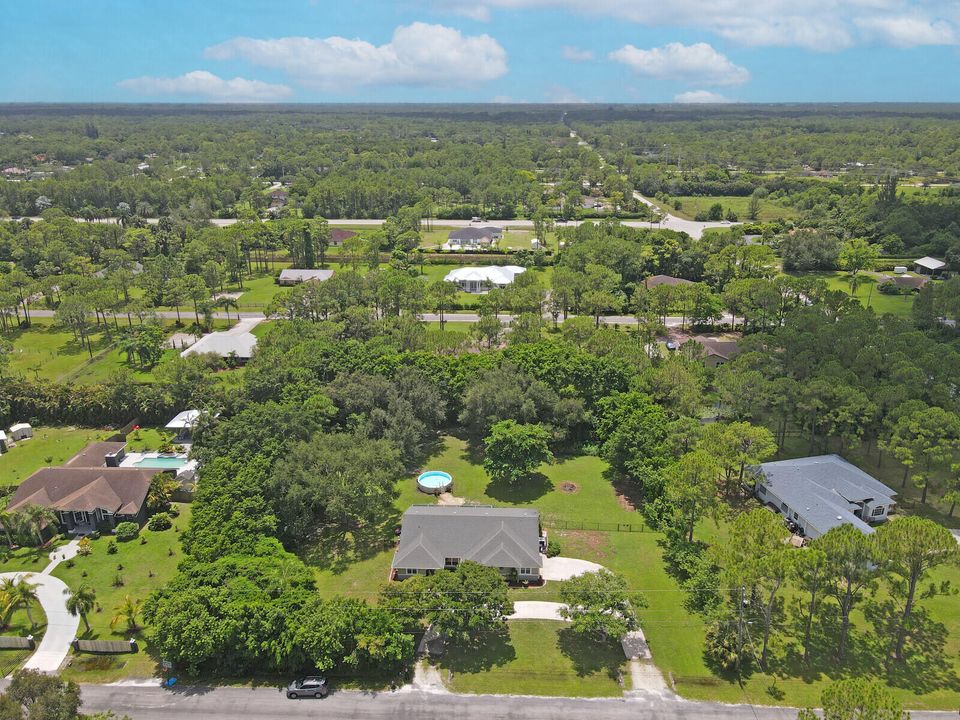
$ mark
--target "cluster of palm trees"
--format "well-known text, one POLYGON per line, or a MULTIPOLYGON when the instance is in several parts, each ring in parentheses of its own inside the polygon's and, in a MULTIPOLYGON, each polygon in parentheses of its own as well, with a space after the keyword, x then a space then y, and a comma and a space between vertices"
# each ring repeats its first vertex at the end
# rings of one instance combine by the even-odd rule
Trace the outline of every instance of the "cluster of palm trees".
POLYGON ((58 515, 48 508, 37 505, 30 505, 21 510, 13 512, 5 511, 0 511, 0 521, 9 546, 11 547, 28 538, 35 539, 38 545, 44 545, 43 530, 46 526, 56 524, 59 520, 58 515))
MULTIPOLYGON (((95 590, 88 585, 84 583, 75 590, 66 589, 63 594, 67 595, 66 605, 67 611, 74 616, 80 616, 84 623, 87 632, 92 631, 87 615, 96 608, 97 604, 95 590)), ((111 629, 124 622, 127 632, 134 632, 139 629, 138 619, 143 607, 143 602, 128 594, 124 596, 122 600, 115 608, 110 624, 111 629)))
POLYGON ((32 629, 37 627, 31 611, 31 603, 38 602, 37 585, 27 581, 23 576, 19 578, 6 578, 0 579, 0 608, 2 612, 4 625, 8 624, 10 615, 19 607, 24 607, 32 629))

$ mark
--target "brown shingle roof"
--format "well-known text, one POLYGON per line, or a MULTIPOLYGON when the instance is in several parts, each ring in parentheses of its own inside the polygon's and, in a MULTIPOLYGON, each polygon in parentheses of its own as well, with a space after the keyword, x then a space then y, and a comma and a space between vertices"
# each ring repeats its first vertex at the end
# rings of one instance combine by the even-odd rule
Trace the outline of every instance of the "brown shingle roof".
POLYGON ((647 288, 650 289, 660 285, 669 285, 673 286, 680 285, 689 285, 694 284, 692 281, 667 275, 654 275, 645 279, 644 283, 647 288))
POLYGON ((105 466, 105 455, 117 452, 126 446, 126 442, 109 442, 106 441, 94 443, 89 445, 72 458, 65 463, 65 467, 88 468, 93 468, 105 466))
POLYGON ((340 244, 345 240, 358 235, 355 231, 343 229, 335 228, 330 230, 330 240, 331 244, 340 244))
POLYGON ((18 511, 30 505, 39 505, 53 510, 72 511, 92 511, 99 508, 118 514, 133 515, 139 511, 146 498, 152 478, 162 469, 113 468, 103 467, 62 467, 58 468, 41 468, 21 483, 7 507, 7 511, 18 511))
POLYGON ((703 336, 695 336, 692 340, 702 346, 708 356, 716 356, 726 360, 736 357, 741 351, 736 341, 730 341, 720 340, 703 336))

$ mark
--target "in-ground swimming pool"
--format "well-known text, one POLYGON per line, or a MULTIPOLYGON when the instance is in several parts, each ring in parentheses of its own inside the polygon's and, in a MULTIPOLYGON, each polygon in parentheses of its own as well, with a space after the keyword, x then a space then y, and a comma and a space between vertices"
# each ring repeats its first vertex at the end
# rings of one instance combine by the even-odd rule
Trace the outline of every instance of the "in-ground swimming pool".
POLYGON ((430 494, 438 494, 449 491, 452 486, 452 476, 448 473, 441 471, 426 471, 419 476, 417 480, 418 489, 423 492, 430 494))
POLYGON ((150 468, 179 469, 185 466, 188 462, 187 458, 181 457, 147 457, 133 463, 133 467, 150 468))

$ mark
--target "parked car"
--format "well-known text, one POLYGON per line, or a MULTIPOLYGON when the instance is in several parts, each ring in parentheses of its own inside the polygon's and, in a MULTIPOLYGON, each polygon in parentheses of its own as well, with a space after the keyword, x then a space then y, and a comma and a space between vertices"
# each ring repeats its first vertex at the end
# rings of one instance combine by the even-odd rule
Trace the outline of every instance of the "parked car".
POLYGON ((308 676, 294 681, 287 687, 287 697, 291 699, 295 699, 307 697, 324 698, 329 694, 329 687, 325 678, 316 676, 308 676))

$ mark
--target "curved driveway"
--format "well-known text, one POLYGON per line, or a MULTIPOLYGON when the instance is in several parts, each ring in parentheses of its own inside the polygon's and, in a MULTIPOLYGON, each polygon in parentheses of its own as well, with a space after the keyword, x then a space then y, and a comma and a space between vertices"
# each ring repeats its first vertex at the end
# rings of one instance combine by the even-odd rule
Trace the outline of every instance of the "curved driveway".
POLYGON ((70 650, 70 644, 76 636, 80 619, 70 614, 66 609, 67 585, 60 579, 47 574, 27 572, 0 573, 0 579, 12 578, 18 581, 25 578, 28 582, 36 585, 38 598, 47 619, 46 631, 36 651, 25 664, 23 668, 37 670, 47 673, 54 673, 58 671, 70 650))

